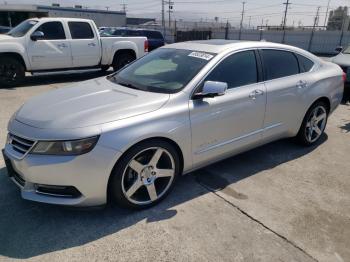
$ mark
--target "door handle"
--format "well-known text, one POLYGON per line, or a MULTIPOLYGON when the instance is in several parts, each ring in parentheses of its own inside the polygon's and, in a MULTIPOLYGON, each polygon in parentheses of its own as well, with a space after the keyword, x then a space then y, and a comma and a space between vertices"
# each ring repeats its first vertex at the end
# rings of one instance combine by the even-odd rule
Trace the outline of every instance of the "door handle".
POLYGON ((264 94, 264 91, 259 89, 252 91, 249 95, 250 98, 254 100, 255 100, 257 96, 260 96, 264 94))
POLYGON ((60 44, 58 44, 57 47, 60 48, 64 48, 69 47, 64 43, 60 44))
POLYGON ((88 43, 88 46, 93 47, 97 46, 96 45, 95 43, 88 43))
POLYGON ((307 83, 308 82, 301 80, 297 82, 296 86, 300 89, 307 87, 307 83))

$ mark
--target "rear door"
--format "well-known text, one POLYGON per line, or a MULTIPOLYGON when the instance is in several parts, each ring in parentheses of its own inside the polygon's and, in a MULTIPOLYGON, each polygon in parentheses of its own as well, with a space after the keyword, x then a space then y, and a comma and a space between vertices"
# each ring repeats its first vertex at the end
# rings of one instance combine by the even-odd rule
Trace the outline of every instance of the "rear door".
POLYGON ((71 45, 73 61, 73 67, 85 67, 96 66, 100 63, 101 57, 101 49, 99 39, 96 32, 93 29, 90 23, 81 21, 69 21, 68 26, 70 31, 71 39, 70 41, 71 45))
POLYGON ((284 50, 268 49, 259 50, 263 61, 266 82, 267 98, 266 113, 264 125, 264 139, 275 139, 281 137, 292 135, 290 132, 293 130, 298 130, 302 119, 305 113, 305 104, 304 99, 305 95, 308 91, 309 86, 313 84, 313 79, 307 71, 309 71, 313 65, 312 61, 306 65, 301 60, 299 65, 298 55, 290 51, 284 50))
POLYGON ((46 22, 40 25, 35 31, 40 31, 44 33, 44 38, 34 41, 29 38, 28 39, 27 51, 33 71, 38 70, 69 68, 72 67, 72 63, 70 42, 67 38, 63 25, 60 21, 49 21, 51 22, 46 22))

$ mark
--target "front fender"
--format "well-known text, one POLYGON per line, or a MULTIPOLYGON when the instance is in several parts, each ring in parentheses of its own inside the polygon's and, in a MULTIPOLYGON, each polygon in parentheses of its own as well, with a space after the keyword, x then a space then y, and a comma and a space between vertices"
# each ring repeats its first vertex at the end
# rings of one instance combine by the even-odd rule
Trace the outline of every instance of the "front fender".
POLYGON ((19 55, 23 60, 25 64, 27 70, 30 70, 30 64, 28 60, 28 58, 26 54, 26 50, 24 46, 22 44, 15 42, 1 42, 0 40, 0 54, 11 53, 19 55))
POLYGON ((177 108, 177 113, 172 113, 166 109, 161 109, 154 112, 134 117, 105 124, 101 127, 102 133, 99 142, 102 146, 109 147, 120 152, 124 152, 134 145, 144 140, 152 138, 163 138, 170 139, 178 145, 183 155, 184 163, 184 172, 192 168, 191 137, 191 130, 188 111, 188 107, 184 106, 181 108, 177 108))

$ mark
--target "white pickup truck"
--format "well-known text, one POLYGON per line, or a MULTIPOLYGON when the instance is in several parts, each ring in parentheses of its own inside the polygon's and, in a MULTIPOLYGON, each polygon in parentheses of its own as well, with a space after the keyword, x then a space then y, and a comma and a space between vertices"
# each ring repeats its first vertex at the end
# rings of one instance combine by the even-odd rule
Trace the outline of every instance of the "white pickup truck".
POLYGON ((24 21, 5 35, 0 35, 0 86, 14 85, 23 80, 25 76, 25 72, 36 72, 94 68, 100 68, 105 71, 111 66, 117 70, 148 52, 148 42, 146 37, 100 37, 98 30, 95 24, 92 20, 67 18, 37 18, 24 21))

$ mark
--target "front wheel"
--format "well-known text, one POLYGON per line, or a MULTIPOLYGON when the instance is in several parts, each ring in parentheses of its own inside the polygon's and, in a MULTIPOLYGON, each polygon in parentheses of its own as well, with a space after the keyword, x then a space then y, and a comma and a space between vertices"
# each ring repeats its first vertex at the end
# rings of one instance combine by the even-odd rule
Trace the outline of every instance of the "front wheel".
POLYGON ((164 199, 171 190, 180 171, 179 158, 177 152, 172 145, 164 141, 158 140, 151 140, 139 144, 130 149, 121 159, 117 164, 112 173, 109 188, 111 195, 113 201, 122 206, 135 209, 146 208, 154 205, 164 199))
POLYGON ((319 101, 314 104, 311 107, 308 111, 305 116, 297 137, 300 142, 305 145, 309 146, 315 144, 320 138, 324 132, 327 123, 328 115, 327 105, 323 101, 319 101))
POLYGON ((6 57, 1 57, 0 62, 0 86, 9 87, 15 86, 23 81, 23 80, 25 76, 25 71, 24 67, 21 62, 14 58, 4 56, 6 57))

